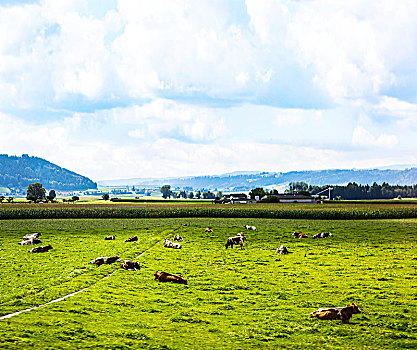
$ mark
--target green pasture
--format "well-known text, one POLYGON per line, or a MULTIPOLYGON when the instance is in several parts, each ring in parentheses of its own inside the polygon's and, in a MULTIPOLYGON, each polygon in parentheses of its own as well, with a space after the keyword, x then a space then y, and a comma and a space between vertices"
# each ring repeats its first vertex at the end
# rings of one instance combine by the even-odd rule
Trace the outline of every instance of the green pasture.
POLYGON ((70 298, 0 321, 0 349, 7 349, 240 349, 415 349, 417 345, 417 230, 417 219, 379 220, 297 220, 212 218, 90 219, 12 220, 0 221, 0 314, 3 315, 34 306, 89 286, 86 290, 70 298), (364 313, 353 316, 350 324, 343 324, 339 321, 321 321, 308 315, 319 307, 343 306, 354 301, 364 313), (136 272, 119 270, 120 264, 94 266, 88 262, 98 256, 111 256, 117 254, 123 259, 139 260, 142 268, 136 272), (30 247, 16 245, 26 233, 40 231, 45 244, 50 243, 55 249, 43 254, 28 254, 30 247), (226 237, 242 231, 245 224, 258 226, 256 231, 244 231, 247 237, 246 250, 224 248, 226 237), (154 281, 153 275, 156 270, 182 274, 189 281, 187 286, 154 281), (172 238, 174 229, 185 238, 181 251, 163 248, 162 243, 154 244, 165 237, 172 238), (301 231, 309 235, 330 230, 334 236, 330 238, 297 240, 291 237, 292 231, 301 231), (284 256, 275 254, 275 249, 282 244, 286 245, 291 254, 284 256), (138 235, 139 242, 123 243, 123 239, 138 235), (103 241, 106 235, 116 235, 116 241, 103 241), (205 226, 212 226, 215 232, 208 234, 204 232, 205 226), (150 246, 148 251, 137 259, 134 258, 150 246), (114 271, 110 278, 103 278, 114 271))

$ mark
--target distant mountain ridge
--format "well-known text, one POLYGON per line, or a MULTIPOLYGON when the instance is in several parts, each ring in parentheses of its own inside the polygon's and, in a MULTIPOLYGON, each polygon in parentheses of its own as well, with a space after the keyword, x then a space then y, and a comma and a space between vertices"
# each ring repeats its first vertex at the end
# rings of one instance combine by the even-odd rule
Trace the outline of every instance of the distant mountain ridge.
POLYGON ((169 184, 173 187, 191 187, 195 189, 200 189, 202 188, 214 190, 246 191, 257 187, 280 186, 285 185, 291 182, 298 182, 302 181, 312 185, 344 185, 354 181, 358 184, 368 184, 372 185, 375 182, 381 184, 384 182, 394 185, 410 185, 417 184, 417 167, 412 168, 400 170, 388 169, 384 170, 378 169, 341 169, 309 171, 293 171, 284 173, 278 172, 240 172, 236 175, 231 174, 170 178, 149 178, 143 179, 137 178, 133 179, 98 181, 99 185, 104 186, 160 186, 165 184, 169 184))
POLYGON ((97 189, 97 184, 88 178, 54 164, 44 159, 27 155, 17 156, 10 156, 6 154, 0 154, 0 187, 6 187, 10 189, 22 189, 26 190, 30 183, 39 182, 48 190, 69 191, 92 189, 97 189))

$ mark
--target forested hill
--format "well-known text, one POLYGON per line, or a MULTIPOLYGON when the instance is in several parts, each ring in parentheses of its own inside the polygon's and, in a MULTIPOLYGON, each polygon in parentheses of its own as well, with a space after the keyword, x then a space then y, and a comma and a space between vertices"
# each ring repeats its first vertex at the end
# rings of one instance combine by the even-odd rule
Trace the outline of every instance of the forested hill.
POLYGON ((417 184, 417 168, 409 168, 411 169, 399 170, 361 169, 359 170, 343 169, 312 171, 295 171, 284 173, 268 172, 264 172, 245 174, 229 174, 213 176, 203 176, 180 178, 150 179, 138 179, 99 181, 100 184, 109 186, 122 185, 154 186, 168 184, 172 187, 186 187, 238 191, 243 191, 250 190, 257 187, 264 187, 276 185, 286 185, 291 182, 305 182, 312 185, 345 185, 352 181, 358 184, 367 184, 371 185, 375 182, 381 184, 384 182, 396 185, 410 185, 417 184))
POLYGON ((35 157, 31 157, 27 155, 17 156, 9 156, 6 154, 0 154, 0 187, 5 187, 11 189, 26 189, 30 183, 39 182, 48 190, 71 191, 75 190, 96 189, 98 185, 88 178, 68 170, 60 167, 41 158, 35 157))

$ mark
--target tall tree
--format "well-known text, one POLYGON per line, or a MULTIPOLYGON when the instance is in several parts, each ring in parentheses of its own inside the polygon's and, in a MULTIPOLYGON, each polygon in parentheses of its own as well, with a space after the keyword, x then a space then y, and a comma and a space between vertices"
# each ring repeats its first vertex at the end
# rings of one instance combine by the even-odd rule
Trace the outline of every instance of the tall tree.
POLYGON ((255 188, 250 191, 249 194, 252 199, 255 199, 255 196, 258 196, 259 198, 260 199, 265 196, 266 193, 264 189, 262 188, 255 188))
POLYGON ((163 185, 160 190, 160 192, 161 192, 164 199, 169 198, 170 198, 172 194, 171 190, 171 186, 169 185, 163 185))
POLYGON ((28 188, 27 189, 27 194, 26 199, 32 201, 37 202, 42 201, 46 199, 46 191, 42 184, 37 182, 38 183, 29 184, 28 188))
POLYGON ((56 197, 56 193, 55 190, 51 189, 53 190, 50 190, 48 196, 46 196, 46 199, 52 202, 53 202, 56 197))

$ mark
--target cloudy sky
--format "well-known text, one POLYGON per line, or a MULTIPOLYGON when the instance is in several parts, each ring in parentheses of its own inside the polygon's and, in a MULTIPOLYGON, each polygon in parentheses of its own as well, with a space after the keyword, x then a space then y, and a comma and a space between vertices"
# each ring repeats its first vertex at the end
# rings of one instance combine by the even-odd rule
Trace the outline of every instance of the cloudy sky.
POLYGON ((366 168, 400 164, 417 164, 417 0, 206 0, 151 0, 54 0, 24 1, 0 0, 0 153, 38 156, 96 180, 139 177, 158 177, 215 174, 241 170, 282 171, 337 168, 366 168))

